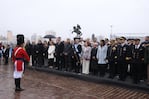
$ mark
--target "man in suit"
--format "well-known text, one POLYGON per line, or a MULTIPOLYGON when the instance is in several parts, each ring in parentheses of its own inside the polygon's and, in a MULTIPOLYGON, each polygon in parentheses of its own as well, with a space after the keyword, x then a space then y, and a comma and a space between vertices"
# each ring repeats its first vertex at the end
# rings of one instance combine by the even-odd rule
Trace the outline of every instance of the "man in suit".
POLYGON ((10 46, 8 44, 5 51, 4 51, 3 55, 5 59, 5 65, 9 64, 8 63, 9 53, 10 46))
POLYGON ((109 78, 113 79, 114 77, 115 75, 116 77, 116 73, 117 59, 117 46, 115 42, 115 40, 111 40, 110 42, 110 46, 108 48, 107 52, 107 56, 109 67, 109 78))
POLYGON ((39 54, 35 52, 37 52, 37 46, 33 40, 31 48, 32 50, 31 49, 32 62, 32 66, 36 66, 37 64, 37 54, 39 54))
POLYGON ((70 41, 70 39, 67 39, 64 44, 64 51, 63 52, 64 58, 65 64, 64 62, 65 66, 66 71, 73 69, 72 68, 71 60, 72 54, 72 45, 70 41))
POLYGON ((145 56, 144 57, 145 63, 147 66, 147 83, 149 86, 149 44, 144 45, 146 46, 145 49, 145 56))
POLYGON ((41 40, 39 40, 37 46, 35 47, 37 47, 36 51, 37 57, 37 64, 39 67, 43 66, 44 62, 44 58, 43 55, 44 49, 43 44, 41 40))
POLYGON ((56 41, 57 41, 56 45, 54 46, 56 46, 55 51, 56 61, 56 65, 58 68, 58 70, 62 70, 62 69, 64 66, 64 61, 63 54, 64 48, 64 44, 61 40, 61 37, 58 37, 56 41))
POLYGON ((98 44, 96 41, 94 44, 93 42, 93 47, 91 51, 90 65, 90 72, 94 74, 92 75, 98 75, 98 70, 99 72, 98 67, 98 61, 96 57, 97 52, 98 44))
MULTIPOLYGON (((25 47, 25 49, 27 53, 29 56, 30 58, 31 54, 32 48, 31 50, 32 46, 30 42, 30 40, 27 40, 25 47)), ((30 65, 31 60, 29 63, 25 63, 28 65, 30 65)))

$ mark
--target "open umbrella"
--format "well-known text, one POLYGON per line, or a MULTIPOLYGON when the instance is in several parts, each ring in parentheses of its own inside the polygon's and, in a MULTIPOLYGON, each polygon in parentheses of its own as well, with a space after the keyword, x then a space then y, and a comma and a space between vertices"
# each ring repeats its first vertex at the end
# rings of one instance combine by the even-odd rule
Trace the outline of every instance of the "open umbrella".
POLYGON ((44 38, 49 38, 49 39, 53 38, 57 38, 53 35, 45 35, 44 38))

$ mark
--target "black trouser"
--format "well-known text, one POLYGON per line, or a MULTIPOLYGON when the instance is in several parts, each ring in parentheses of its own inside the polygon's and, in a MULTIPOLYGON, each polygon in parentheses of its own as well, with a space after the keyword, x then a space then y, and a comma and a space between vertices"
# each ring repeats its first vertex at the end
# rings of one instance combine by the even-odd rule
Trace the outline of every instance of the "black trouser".
POLYGON ((98 68, 98 62, 97 61, 92 59, 90 62, 90 67, 89 72, 90 70, 91 74, 96 75, 98 75, 98 71, 99 73, 98 68))
POLYGON ((134 83, 138 83, 141 78, 141 72, 144 72, 142 71, 141 70, 142 65, 139 63, 133 63, 132 66, 132 75, 133 81, 134 83))
POLYGON ((123 63, 119 62, 118 62, 116 66, 116 74, 120 75, 121 69, 121 64, 123 63))
POLYGON ((127 74, 128 64, 123 62, 119 63, 119 65, 120 69, 119 67, 120 71, 120 75, 119 76, 120 80, 125 81, 127 74))
POLYGON ((37 60, 37 64, 39 67, 43 66, 44 62, 44 57, 41 55, 39 55, 37 60))
POLYGON ((8 64, 8 57, 5 57, 5 64, 8 64))
POLYGON ((74 59, 72 62, 72 71, 74 69, 76 73, 80 73, 81 64, 80 61, 78 61, 74 59))
POLYGON ((65 60, 64 58, 65 62, 65 64, 64 62, 66 70, 70 70, 71 68, 71 56, 70 55, 66 55, 64 56, 65 60))
POLYGON ((141 65, 141 72, 142 70, 141 75, 141 79, 143 80, 147 79, 147 64, 143 63, 141 65))
POLYGON ((107 65, 108 64, 98 64, 99 68, 100 76, 104 76, 106 71, 107 65))
POLYGON ((61 56, 57 56, 56 59, 56 65, 58 68, 58 70, 62 70, 64 63, 64 58, 61 56))
POLYGON ((54 66, 54 58, 49 59, 49 63, 48 61, 49 66, 54 66))
POLYGON ((132 69, 133 67, 133 63, 129 63, 128 65, 130 66, 130 71, 127 71, 128 75, 131 76, 132 76, 132 71, 133 73, 132 69))
POLYGON ((77 63, 76 61, 75 67, 75 71, 76 73, 80 73, 81 68, 81 66, 82 68, 81 63, 77 63))
POLYGON ((116 74, 116 66, 115 62, 110 62, 109 65, 109 76, 110 78, 114 78, 114 77, 116 74))
POLYGON ((37 56, 36 55, 32 55, 32 66, 36 66, 37 64, 37 56))
POLYGON ((20 89, 21 87, 20 88, 21 78, 15 78, 15 85, 16 89, 20 89))
POLYGON ((91 73, 92 71, 93 75, 97 75, 98 77, 98 71, 99 73, 98 69, 91 69, 91 73))

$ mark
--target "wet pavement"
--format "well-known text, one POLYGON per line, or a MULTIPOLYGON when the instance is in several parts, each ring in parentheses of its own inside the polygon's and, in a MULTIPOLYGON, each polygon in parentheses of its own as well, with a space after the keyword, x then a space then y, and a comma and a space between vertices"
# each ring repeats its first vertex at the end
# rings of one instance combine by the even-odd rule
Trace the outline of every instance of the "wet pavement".
POLYGON ((14 89, 14 81, 12 75, 13 77, 13 69, 11 65, 6 65, 8 66, 2 65, 0 65, 0 99, 149 99, 149 94, 146 92, 144 92, 136 90, 128 89, 112 85, 97 83, 99 84, 80 80, 70 77, 66 77, 58 75, 47 73, 42 72, 34 70, 30 70, 26 69, 24 76, 22 80, 22 87, 26 89, 25 90, 21 92, 15 92, 14 89))

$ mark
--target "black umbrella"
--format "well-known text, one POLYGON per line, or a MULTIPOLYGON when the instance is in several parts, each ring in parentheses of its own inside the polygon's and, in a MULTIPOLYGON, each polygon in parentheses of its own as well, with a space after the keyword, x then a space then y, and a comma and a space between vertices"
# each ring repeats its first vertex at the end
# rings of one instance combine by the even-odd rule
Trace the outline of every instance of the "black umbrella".
POLYGON ((49 39, 53 38, 57 38, 53 35, 45 35, 44 38, 49 38, 49 39))

